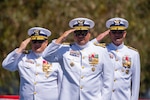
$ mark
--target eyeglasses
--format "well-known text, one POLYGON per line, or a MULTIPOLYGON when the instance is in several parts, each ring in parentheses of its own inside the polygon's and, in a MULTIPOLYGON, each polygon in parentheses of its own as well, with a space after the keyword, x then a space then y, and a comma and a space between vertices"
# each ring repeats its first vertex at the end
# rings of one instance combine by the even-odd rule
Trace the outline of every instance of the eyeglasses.
POLYGON ((87 30, 78 30, 74 31, 75 36, 86 36, 89 31, 87 30))
POLYGON ((112 30, 110 31, 114 34, 119 33, 120 34, 124 33, 124 30, 112 30))
POLYGON ((33 44, 38 43, 42 43, 46 41, 44 40, 32 40, 32 41, 33 44))

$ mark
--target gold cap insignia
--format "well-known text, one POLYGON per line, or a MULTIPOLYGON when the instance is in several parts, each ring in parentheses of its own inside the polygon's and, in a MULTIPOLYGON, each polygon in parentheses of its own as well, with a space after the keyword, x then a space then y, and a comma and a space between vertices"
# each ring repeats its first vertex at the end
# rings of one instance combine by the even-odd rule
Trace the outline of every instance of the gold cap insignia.
POLYGON ((34 30, 34 35, 39 35, 40 34, 40 30, 36 30, 38 29, 34 30))
POLYGON ((120 22, 122 21, 118 20, 114 20, 114 24, 116 25, 120 25, 120 22))
POLYGON ((86 20, 77 20, 79 26, 83 26, 85 21, 86 20))

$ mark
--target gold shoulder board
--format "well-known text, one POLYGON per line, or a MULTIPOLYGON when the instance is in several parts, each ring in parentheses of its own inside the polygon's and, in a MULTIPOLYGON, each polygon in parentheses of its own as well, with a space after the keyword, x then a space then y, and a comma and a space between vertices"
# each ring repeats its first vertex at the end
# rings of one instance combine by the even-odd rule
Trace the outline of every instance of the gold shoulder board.
POLYGON ((100 46, 104 48, 106 47, 106 43, 93 43, 97 46, 100 46))
POLYGON ((138 50, 130 46, 127 46, 128 48, 138 52, 138 50))

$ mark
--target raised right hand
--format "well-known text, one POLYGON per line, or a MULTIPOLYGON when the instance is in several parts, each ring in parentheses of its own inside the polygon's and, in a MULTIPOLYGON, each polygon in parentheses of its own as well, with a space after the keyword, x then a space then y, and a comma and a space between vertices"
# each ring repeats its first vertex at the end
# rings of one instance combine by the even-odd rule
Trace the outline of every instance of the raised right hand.
POLYGON ((56 40, 56 41, 57 44, 61 44, 67 37, 70 33, 74 32, 76 29, 71 29, 66 31, 56 40))
POLYGON ((22 41, 22 44, 21 42, 20 46, 16 52, 18 53, 22 53, 24 51, 31 40, 31 38, 27 38, 26 40, 22 41))

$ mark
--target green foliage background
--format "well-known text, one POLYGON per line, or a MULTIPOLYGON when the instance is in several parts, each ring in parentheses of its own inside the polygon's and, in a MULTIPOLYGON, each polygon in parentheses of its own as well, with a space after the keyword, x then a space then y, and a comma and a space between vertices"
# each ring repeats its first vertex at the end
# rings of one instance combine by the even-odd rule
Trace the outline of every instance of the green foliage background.
MULTIPOLYGON (((69 29, 68 22, 72 19, 78 17, 86 17, 91 19, 95 22, 95 26, 92 31, 93 34, 91 39, 95 37, 100 33, 106 31, 105 23, 109 18, 116 17, 123 17, 129 21, 129 27, 127 30, 127 37, 125 43, 135 48, 139 51, 141 58, 141 80, 140 97, 144 97, 150 87, 150 61, 149 63, 150 55, 150 46, 149 42, 150 38, 150 32, 149 34, 150 28, 149 24, 150 22, 150 1, 148 0, 0 0, 0 57, 0 64, 9 52, 10 52, 20 45, 21 41, 28 37, 27 30, 32 27, 37 26, 44 27, 50 29, 53 35, 49 39, 49 43, 51 40, 60 36, 60 34, 69 29)), ((11 72, 7 71, 0 67, 0 94, 18 94, 19 83, 19 79, 18 72, 11 72)), ((103 41, 105 42, 109 42, 109 40, 106 36, 103 41)), ((66 41, 72 41, 71 37, 66 41)))

